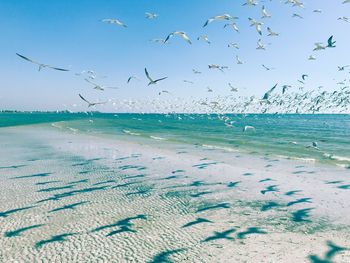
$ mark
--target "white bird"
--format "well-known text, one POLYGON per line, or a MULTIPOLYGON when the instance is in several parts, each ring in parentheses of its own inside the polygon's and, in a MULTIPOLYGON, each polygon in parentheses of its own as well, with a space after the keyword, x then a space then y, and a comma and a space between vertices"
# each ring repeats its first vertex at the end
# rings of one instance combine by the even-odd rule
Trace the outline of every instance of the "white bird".
POLYGON ((238 56, 237 54, 236 56, 236 60, 237 64, 243 64, 243 62, 238 56))
POLYGON ((124 23, 117 19, 105 19, 101 20, 102 22, 110 24, 113 24, 127 28, 125 27, 127 27, 124 23))
POLYGON ((158 79, 154 80, 150 77, 148 72, 146 68, 145 67, 145 72, 146 76, 150 82, 149 81, 148 86, 151 85, 157 84, 158 81, 159 83, 159 81, 167 79, 167 77, 165 77, 158 79))
POLYGON ((265 66, 263 63, 262 66, 264 68, 268 71, 275 69, 271 67, 272 68, 265 66))
POLYGON ((316 60, 316 57, 312 55, 311 54, 308 58, 308 60, 316 60))
POLYGON ((146 12, 145 14, 147 19, 154 19, 158 17, 158 14, 146 12))
POLYGON ((213 92, 213 90, 209 87, 207 87, 207 92, 213 92))
POLYGON ((238 89, 234 87, 231 83, 228 83, 228 84, 231 89, 230 91, 233 92, 238 92, 238 89))
POLYGON ((261 26, 264 24, 260 22, 259 22, 254 19, 250 18, 247 19, 249 20, 251 24, 250 26, 255 26, 257 32, 261 35, 262 35, 262 31, 261 26))
POLYGON ((314 47, 313 51, 325 50, 327 46, 323 45, 323 43, 318 42, 313 45, 315 45, 315 49, 314 47))
POLYGON ((116 87, 108 87, 100 85, 90 81, 89 79, 86 79, 84 80, 93 85, 94 85, 94 89, 98 90, 103 91, 107 88, 114 89, 119 89, 116 87))
POLYGON ((196 74, 201 74, 201 72, 194 69, 192 69, 193 73, 196 74))
POLYGON ((107 102, 108 101, 104 102, 90 102, 84 98, 80 93, 79 96, 83 101, 86 101, 84 102, 88 103, 88 107, 96 106, 97 105, 106 104, 107 102))
POLYGON ((294 18, 298 18, 302 19, 304 18, 300 15, 296 13, 295 13, 291 16, 294 18))
POLYGON ((261 40, 260 38, 257 43, 257 45, 256 49, 259 50, 266 50, 264 45, 261 40))
POLYGON ((344 4, 350 3, 350 0, 347 0, 343 1, 343 5, 344 4))
POLYGON ((246 0, 246 2, 242 5, 245 6, 253 6, 257 5, 257 2, 254 0, 246 0))
POLYGON ((133 75, 129 77, 127 81, 128 84, 132 79, 138 80, 140 79, 136 76, 133 75))
POLYGON ((265 10, 265 6, 262 6, 262 18, 261 16, 262 20, 264 18, 271 18, 271 15, 269 14, 268 13, 266 9, 265 10))
POLYGON ((341 20, 345 22, 348 22, 349 18, 347 17, 342 16, 344 17, 340 17, 336 20, 341 20))
POLYGON ((183 80, 183 82, 191 84, 194 84, 194 82, 187 80, 183 80))
POLYGON ((270 33, 267 35, 272 37, 275 36, 279 36, 279 33, 273 32, 271 28, 269 27, 267 27, 267 31, 270 33))
POLYGON ((312 11, 315 13, 322 13, 322 10, 321 9, 317 9, 312 11))
POLYGON ((33 60, 18 53, 16 53, 16 55, 27 61, 37 65, 38 67, 38 71, 41 71, 41 69, 46 68, 48 68, 60 71, 68 71, 70 70, 66 69, 55 67, 45 64, 37 62, 33 60))
POLYGON ((249 130, 256 131, 255 127, 247 125, 245 127, 244 125, 243 132, 245 132, 249 130))
POLYGON ((239 47, 237 43, 232 43, 234 42, 230 43, 229 42, 228 47, 232 47, 238 49, 239 49, 239 47))
POLYGON ((346 66, 338 66, 338 71, 344 71, 345 69, 346 68, 350 66, 348 65, 344 65, 346 66))
POLYGON ((212 43, 209 41, 209 39, 207 35, 203 35, 201 36, 200 36, 196 39, 198 40, 202 40, 208 43, 208 44, 212 43))
POLYGON ((233 28, 236 32, 239 32, 239 29, 236 23, 227 23, 229 24, 225 24, 224 27, 225 28, 229 26, 233 28))
POLYGON ((228 69, 228 67, 226 66, 221 66, 213 64, 209 64, 208 67, 210 69, 217 69, 221 71, 222 72, 224 72, 223 69, 228 69))
POLYGON ((268 100, 271 94, 276 88, 278 84, 275 84, 272 88, 265 93, 262 99, 263 100, 268 100))
POLYGON ((228 14, 224 14, 222 15, 215 16, 213 17, 208 19, 203 26, 203 27, 207 27, 206 26, 214 21, 232 20, 238 19, 238 17, 232 17, 232 16, 228 14))
POLYGON ((176 31, 171 33, 170 33, 165 40, 164 43, 166 43, 169 39, 175 35, 177 35, 184 39, 184 40, 190 44, 192 44, 191 40, 189 38, 186 34, 185 32, 181 31, 176 31))

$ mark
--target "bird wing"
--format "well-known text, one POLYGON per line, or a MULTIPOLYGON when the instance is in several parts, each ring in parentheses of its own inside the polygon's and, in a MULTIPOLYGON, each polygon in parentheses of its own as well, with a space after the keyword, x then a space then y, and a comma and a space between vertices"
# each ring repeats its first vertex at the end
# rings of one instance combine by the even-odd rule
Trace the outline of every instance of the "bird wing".
POLYGON ((157 82, 168 78, 166 77, 162 78, 161 78, 154 81, 155 82, 157 82))
POLYGON ((99 85, 85 78, 85 82, 86 81, 91 84, 95 86, 99 86, 99 85))
POLYGON ((80 94, 79 93, 79 97, 84 101, 90 105, 91 103, 87 100, 80 94))
POLYGON ((173 38, 174 33, 170 33, 166 38, 164 41, 165 44, 172 36, 173 38))
POLYGON ((15 54, 20 57, 21 57, 21 58, 30 62, 33 63, 40 65, 41 64, 35 61, 33 61, 33 60, 18 53, 15 54))
POLYGON ((181 34, 181 37, 190 44, 192 44, 191 40, 189 38, 186 34, 181 34))
POLYGON ((153 82, 153 81, 149 75, 149 74, 146 68, 145 69, 145 73, 147 78, 152 82, 153 82))
POLYGON ((60 71, 70 71, 67 69, 59 68, 50 66, 48 66, 49 68, 60 71))

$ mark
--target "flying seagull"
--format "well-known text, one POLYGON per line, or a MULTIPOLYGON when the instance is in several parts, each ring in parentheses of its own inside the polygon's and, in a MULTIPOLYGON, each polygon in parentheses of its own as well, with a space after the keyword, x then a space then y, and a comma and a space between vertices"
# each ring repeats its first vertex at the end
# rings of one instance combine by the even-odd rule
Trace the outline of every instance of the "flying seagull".
POLYGON ((167 78, 168 77, 164 77, 159 79, 154 80, 150 77, 148 72, 146 68, 145 67, 145 72, 146 76, 150 82, 149 81, 148 86, 151 85, 157 84, 157 82, 158 82, 167 78))
POLYGON ((116 87, 109 87, 103 86, 99 84, 97 84, 93 82, 88 79, 86 79, 84 80, 93 85, 94 85, 94 89, 98 90, 103 91, 107 88, 114 89, 119 89, 116 87))
POLYGON ((264 68, 268 71, 275 69, 271 67, 272 68, 265 66, 263 63, 262 66, 264 68))
POLYGON ((271 18, 271 15, 267 13, 267 9, 266 11, 265 6, 262 6, 262 18, 261 16, 262 20, 264 18, 271 18))
POLYGON ((209 40, 209 39, 207 35, 202 35, 198 37, 197 40, 202 40, 208 43, 208 44, 212 44, 211 43, 209 40))
POLYGON ((246 0, 246 2, 242 5, 245 6, 253 6, 257 5, 257 2, 254 0, 246 0))
POLYGON ((134 76, 130 76, 127 81, 128 84, 132 79, 140 80, 139 79, 138 77, 133 75, 134 76))
POLYGON ((263 100, 268 100, 268 99, 273 91, 274 91, 278 84, 275 84, 270 90, 265 93, 262 99, 263 100))
POLYGON ((232 16, 228 14, 225 14, 216 16, 213 17, 208 19, 203 26, 203 27, 207 27, 206 26, 214 21, 227 20, 234 20, 239 18, 237 17, 232 17, 232 16))
POLYGON ((184 39, 184 40, 190 44, 192 44, 191 40, 189 38, 186 34, 185 32, 181 31, 176 31, 171 33, 170 33, 165 40, 164 43, 166 43, 169 39, 175 35, 177 35, 184 39))
POLYGON ((249 20, 251 24, 250 26, 255 26, 257 32, 261 35, 262 35, 262 31, 261 26, 264 24, 260 22, 259 22, 254 19, 250 18, 247 19, 249 20))
POLYGON ((97 105, 105 104, 108 102, 96 102, 92 103, 87 100, 80 94, 79 93, 79 97, 84 101, 87 103, 88 103, 88 107, 96 106, 97 105))
POLYGON ((227 23, 229 24, 225 24, 224 27, 225 28, 229 26, 231 26, 236 32, 240 32, 239 31, 238 27, 236 23, 227 23))
POLYGON ((231 89, 230 91, 234 92, 238 92, 238 89, 234 87, 231 83, 228 83, 228 84, 231 89))
POLYGON ((102 19, 101 21, 105 23, 112 24, 113 24, 124 27, 126 28, 127 26, 119 20, 117 19, 102 19))
POLYGON ((237 49, 239 49, 239 47, 237 43, 232 43, 234 42, 230 43, 229 42, 228 47, 233 47, 237 49))
POLYGON ((270 33, 267 35, 272 37, 273 36, 279 36, 279 33, 273 32, 271 28, 269 27, 267 27, 267 31, 270 33))
POLYGON ((147 19, 154 19, 158 17, 158 14, 146 12, 145 14, 147 19))
POLYGON ((236 60, 237 64, 243 64, 243 62, 238 56, 237 54, 236 56, 236 60))
POLYGON ((193 73, 196 74, 201 74, 201 72, 195 69, 192 69, 193 73))
POLYGON ((49 68, 60 71, 70 71, 67 69, 59 68, 55 67, 45 64, 37 62, 33 60, 18 53, 15 54, 25 60, 35 64, 38 65, 38 71, 42 71, 40 70, 44 68, 49 68))
POLYGON ((333 41, 333 36, 329 37, 329 39, 327 41, 328 45, 327 46, 328 48, 332 48, 337 47, 335 45, 336 41, 333 41))

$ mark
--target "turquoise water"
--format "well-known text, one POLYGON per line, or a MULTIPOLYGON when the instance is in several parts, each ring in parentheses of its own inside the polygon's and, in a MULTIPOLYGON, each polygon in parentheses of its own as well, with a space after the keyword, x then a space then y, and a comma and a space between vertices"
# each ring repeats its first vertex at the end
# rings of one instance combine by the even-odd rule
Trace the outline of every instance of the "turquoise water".
POLYGON ((109 114, 99 113, 89 114, 81 113, 77 114, 65 113, 0 113, 0 127, 40 123, 51 123, 56 122, 57 126, 76 129, 81 132, 88 133, 124 136, 128 139, 171 142, 202 146, 206 148, 215 148, 230 151, 239 151, 263 155, 282 156, 341 165, 345 167, 350 167, 350 115, 271 115, 267 114, 255 115, 235 115, 231 114, 223 115, 187 114, 168 115, 162 114, 109 114), (254 126, 255 130, 242 131, 245 125, 254 126), (312 147, 312 142, 316 142, 318 147, 312 147))

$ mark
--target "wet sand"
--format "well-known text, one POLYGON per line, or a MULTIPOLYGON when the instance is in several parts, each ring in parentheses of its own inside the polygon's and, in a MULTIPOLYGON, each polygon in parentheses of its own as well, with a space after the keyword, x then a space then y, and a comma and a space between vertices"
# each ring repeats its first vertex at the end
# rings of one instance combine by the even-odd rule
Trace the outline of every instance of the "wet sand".
POLYGON ((170 262, 350 262, 350 170, 342 168, 294 160, 279 159, 269 156, 258 156, 194 146, 176 145, 165 148, 159 140, 151 144, 132 141, 128 135, 125 140, 99 137, 42 125, 0 128, 0 181, 2 188, 0 196, 0 258, 1 262, 170 262))

